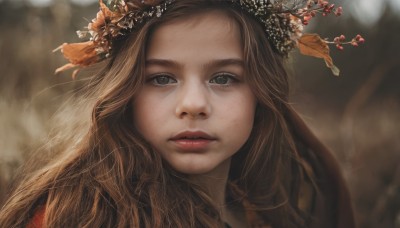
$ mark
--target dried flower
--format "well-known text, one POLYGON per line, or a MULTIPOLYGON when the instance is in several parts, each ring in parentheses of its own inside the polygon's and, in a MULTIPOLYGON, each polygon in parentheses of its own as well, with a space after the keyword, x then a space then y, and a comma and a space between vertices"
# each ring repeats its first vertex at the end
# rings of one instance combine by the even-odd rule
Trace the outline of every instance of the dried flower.
MULTIPOLYGON (((324 52, 324 58, 335 75, 340 71, 334 66, 329 56, 329 49, 328 44, 334 44, 339 50, 343 50, 343 44, 349 44, 357 46, 365 41, 359 34, 350 41, 345 42, 345 36, 335 37, 334 41, 323 40, 314 36, 310 38, 309 34, 303 34, 303 25, 308 25, 311 20, 318 14, 326 16, 332 13, 339 17, 342 13, 342 7, 336 7, 325 0, 294 0, 290 1, 278 0, 273 1, 243 0, 230 0, 230 2, 252 15, 257 19, 264 28, 265 34, 275 51, 283 56, 287 56, 292 49, 298 47, 303 47, 302 53, 320 58, 320 53, 308 51, 304 51, 304 47, 314 47, 320 50, 328 50, 324 52)), ((63 44, 56 50, 61 50, 70 63, 58 68, 55 72, 59 72, 76 67, 85 67, 101 61, 112 54, 113 41, 118 38, 129 34, 136 27, 152 17, 160 17, 165 10, 177 0, 108 0, 106 5, 103 0, 99 0, 100 9, 96 16, 87 26, 87 30, 77 31, 79 38, 83 38, 90 37, 89 41, 81 43, 69 44, 63 44)))

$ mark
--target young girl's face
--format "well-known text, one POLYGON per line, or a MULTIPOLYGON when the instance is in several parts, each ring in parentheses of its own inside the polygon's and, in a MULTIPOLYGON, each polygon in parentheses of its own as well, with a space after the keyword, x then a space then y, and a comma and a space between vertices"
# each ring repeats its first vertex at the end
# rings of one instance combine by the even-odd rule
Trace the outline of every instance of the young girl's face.
POLYGON ((156 28, 150 39, 146 55, 146 82, 134 101, 134 123, 138 130, 157 152, 177 171, 188 174, 204 174, 225 166, 229 167, 230 157, 238 151, 247 140, 252 130, 256 104, 256 99, 245 79, 242 48, 239 29, 235 22, 223 13, 216 11, 212 11, 173 21, 156 28))

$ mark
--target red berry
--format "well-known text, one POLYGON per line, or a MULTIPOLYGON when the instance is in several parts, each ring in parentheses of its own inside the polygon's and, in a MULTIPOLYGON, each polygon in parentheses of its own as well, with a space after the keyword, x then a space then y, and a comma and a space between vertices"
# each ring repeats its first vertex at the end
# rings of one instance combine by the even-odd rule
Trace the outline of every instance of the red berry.
POLYGON ((323 10, 323 12, 328 13, 332 12, 330 11, 332 10, 328 7, 325 7, 323 10))
POLYGON ((336 44, 336 48, 341 51, 344 49, 343 46, 338 44, 337 46, 336 44))
POLYGON ((343 11, 342 7, 337 7, 339 8, 336 8, 335 12, 334 12, 336 16, 341 16, 343 12, 343 11))
POLYGON ((335 43, 340 43, 339 38, 340 37, 335 37, 334 40, 335 43))
POLYGON ((309 21, 312 17, 310 14, 306 14, 303 18, 305 21, 309 21))
POLYGON ((325 1, 321 1, 320 4, 322 7, 326 7, 329 3, 330 2, 325 1))

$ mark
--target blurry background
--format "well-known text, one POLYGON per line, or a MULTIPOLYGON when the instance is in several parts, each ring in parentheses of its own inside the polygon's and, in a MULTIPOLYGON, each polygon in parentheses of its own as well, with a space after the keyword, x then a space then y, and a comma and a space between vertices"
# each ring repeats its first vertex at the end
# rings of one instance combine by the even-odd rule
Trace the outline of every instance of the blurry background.
MULTIPOLYGON (((331 16, 312 21, 308 29, 319 33, 323 37, 334 37, 344 33, 350 39, 360 33, 367 42, 361 47, 346 46, 343 52, 332 48, 331 53, 336 64, 341 70, 341 77, 334 77, 321 60, 294 54, 290 61, 293 77, 293 94, 292 102, 315 132, 334 152, 341 164, 352 192, 359 227, 400 227, 400 0, 344 0, 335 3, 344 6, 344 15, 338 18, 331 16)), ((50 120, 62 102, 71 97, 74 90, 80 86, 79 80, 71 81, 70 72, 58 75, 53 75, 54 69, 66 63, 59 53, 53 54, 52 50, 64 42, 78 42, 75 31, 83 28, 99 9, 95 0, 0 0, 0 202, 4 200, 6 188, 17 169, 31 152, 45 142, 51 128, 50 120)))

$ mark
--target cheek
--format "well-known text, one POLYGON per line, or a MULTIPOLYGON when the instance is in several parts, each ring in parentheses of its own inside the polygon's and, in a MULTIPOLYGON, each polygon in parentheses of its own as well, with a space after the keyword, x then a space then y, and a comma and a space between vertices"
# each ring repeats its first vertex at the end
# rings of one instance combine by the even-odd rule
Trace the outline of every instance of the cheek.
POLYGON ((241 115, 238 115, 238 118, 235 125, 233 127, 233 131, 239 132, 240 136, 247 139, 249 137, 254 125, 254 117, 255 113, 254 111, 255 107, 248 105, 246 106, 244 106, 242 110, 241 115))
POLYGON ((243 123, 243 126, 247 126, 250 125, 252 126, 255 114, 256 104, 257 104, 256 99, 252 92, 251 93, 250 89, 247 89, 243 92, 238 94, 238 96, 234 97, 231 101, 230 108, 229 108, 231 113, 236 116, 237 120, 243 123))
POLYGON ((146 97, 142 95, 137 97, 133 103, 133 121, 136 128, 142 135, 146 135, 147 131, 148 131, 152 128, 148 124, 152 122, 151 120, 153 116, 153 113, 151 113, 151 108, 152 104, 145 98, 146 97))
POLYGON ((250 90, 246 90, 245 92, 241 93, 229 102, 229 105, 226 106, 224 111, 225 115, 223 118, 227 119, 229 122, 228 127, 231 134, 235 135, 239 138, 243 139, 248 137, 253 129, 254 121, 256 106, 257 102, 255 97, 250 90))
POLYGON ((167 114, 165 113, 169 110, 166 110, 166 102, 161 102, 162 100, 153 97, 146 93, 142 92, 133 102, 133 121, 136 128, 147 140, 151 141, 150 136, 157 136, 160 126, 164 126, 161 124, 165 123, 167 114))

